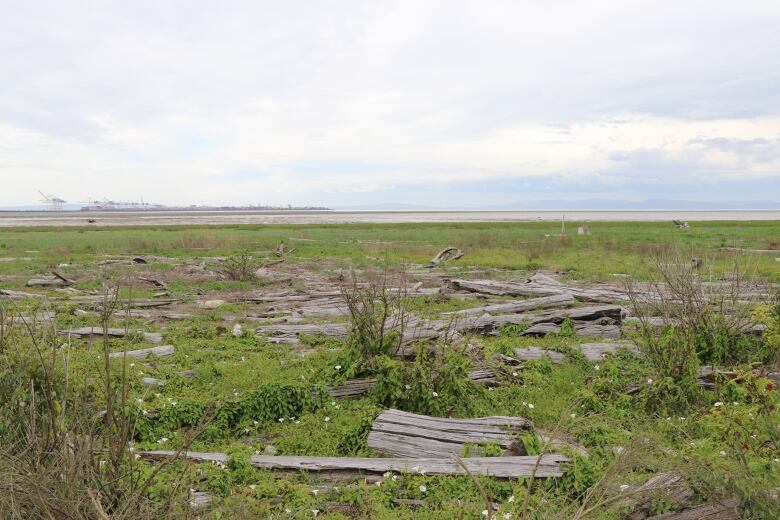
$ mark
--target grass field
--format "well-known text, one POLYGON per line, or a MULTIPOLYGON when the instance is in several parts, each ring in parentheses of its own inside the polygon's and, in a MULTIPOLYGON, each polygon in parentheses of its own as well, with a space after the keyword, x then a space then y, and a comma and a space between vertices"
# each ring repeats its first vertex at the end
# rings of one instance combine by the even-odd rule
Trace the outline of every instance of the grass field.
MULTIPOLYGON (((438 518, 641 518, 731 498, 744 518, 777 518, 780 480, 780 399, 769 374, 780 360, 780 319, 771 300, 748 304, 747 312, 766 328, 757 336, 718 328, 721 310, 706 309, 709 329, 668 328, 650 338, 624 328, 622 337, 640 346, 659 341, 670 352, 693 348, 687 370, 711 363, 734 372, 710 390, 699 389, 686 372, 674 377, 677 361, 622 352, 595 364, 578 355, 575 346, 590 340, 565 330, 542 337, 523 336, 524 326, 508 326, 495 335, 470 335, 438 356, 399 361, 383 354, 366 360, 355 340, 303 335, 300 345, 275 344, 253 331, 289 311, 270 303, 246 303, 243 295, 339 289, 348 268, 367 272, 406 265, 411 283, 433 290, 449 276, 518 281, 538 270, 554 273, 564 282, 590 286, 600 281, 619 286, 628 276, 641 281, 657 277, 650 258, 672 251, 685 261, 702 258, 701 279, 721 280, 729 274, 736 255, 721 248, 780 250, 780 222, 694 222, 685 231, 666 223, 588 223, 590 235, 576 235, 577 223, 567 223, 565 234, 553 223, 252 226, 0 230, 0 288, 34 294, 14 299, 0 296, 4 318, 56 310, 54 323, 4 325, 0 332, 0 476, 0 515, 4 518, 438 518), (323 487, 314 474, 281 475, 249 466, 248 457, 254 454, 345 456, 379 456, 365 442, 374 416, 388 406, 430 415, 459 417, 520 416, 567 443, 556 447, 572 459, 563 478, 533 480, 406 473, 386 477, 379 485, 357 481, 323 487), (109 362, 103 354, 152 346, 138 332, 118 339, 77 339, 52 332, 87 326, 162 332, 165 345, 175 345, 174 356, 109 362), (135 450, 178 449, 185 445, 191 451, 228 453, 227 464, 173 462, 163 465, 136 459, 135 450), (176 303, 167 309, 189 314, 181 320, 164 320, 158 308, 135 316, 122 310, 124 300, 153 297, 160 290, 142 278, 161 280, 176 303), (664 490, 641 496, 637 486, 665 470, 682 476, 693 491, 685 504, 669 499, 664 490), (554 365, 548 357, 512 369, 493 361, 493 354, 513 355, 514 348, 536 346, 568 354, 566 362, 554 365), (335 400, 326 393, 325 387, 363 376, 377 377, 381 383, 363 398, 335 400), (240 261, 243 253, 252 270, 266 263, 279 278, 260 276, 236 281, 224 275, 226 259, 240 261), (465 375, 479 360, 502 375, 497 387, 475 386, 465 375), (428 273, 421 269, 443 246, 462 248, 465 257, 428 273), (74 281, 69 292, 24 285, 54 271, 74 281), (82 303, 79 297, 110 297, 118 293, 115 315, 100 315, 101 305, 82 303), (202 508, 189 507, 194 492, 208 493, 212 503, 202 508), (89 455, 71 445, 89 437, 89 455), (164 381, 164 386, 147 387, 144 376, 164 381), (131 264, 128 254, 146 257, 147 264, 131 264), (222 300, 210 309, 203 301, 222 300)), ((441 318, 445 312, 486 304, 478 295, 429 294, 407 298, 402 308, 426 318, 441 318)), ((780 283, 780 253, 746 253, 739 256, 749 275, 770 285, 780 283)), ((537 436, 520 438, 529 456, 553 449, 537 436)), ((306 323, 351 322, 348 316, 306 318, 306 323)))

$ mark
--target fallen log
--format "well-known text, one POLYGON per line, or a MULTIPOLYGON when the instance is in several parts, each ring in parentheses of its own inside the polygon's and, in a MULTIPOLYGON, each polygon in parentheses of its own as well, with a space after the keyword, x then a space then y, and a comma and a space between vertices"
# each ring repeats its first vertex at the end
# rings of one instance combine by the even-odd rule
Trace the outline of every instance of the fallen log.
POLYGON ((12 299, 33 298, 37 298, 43 296, 40 294, 32 293, 20 291, 16 291, 8 289, 0 289, 0 295, 5 296, 12 299))
POLYGON ((561 307, 566 307, 574 305, 574 299, 571 295, 565 294, 556 295, 512 302, 488 305, 479 307, 444 313, 444 315, 479 315, 497 313, 517 313, 541 309, 561 307))
MULTIPOLYGON (((138 299, 136 300, 120 300, 116 302, 120 307, 143 308, 151 308, 167 306, 181 301, 177 299, 165 299, 167 300, 158 299, 154 300, 138 299)), ((70 302, 78 304, 85 304, 100 305, 106 301, 105 296, 80 296, 76 297, 70 298, 70 302)))
POLYGON ((521 361, 533 361, 541 359, 545 357, 549 357, 553 363, 560 363, 564 361, 565 355, 559 352, 540 348, 539 347, 531 346, 532 347, 517 348, 513 350, 516 358, 521 361))
POLYGON ((61 287, 65 285, 62 279, 55 277, 50 278, 30 279, 24 284, 28 287, 50 287, 54 286, 61 287))
MULTIPOLYGON (((575 333, 579 337, 600 337, 614 339, 619 338, 621 334, 619 325, 583 322, 576 321, 572 323, 575 333)), ((522 335, 537 336, 560 333, 562 327, 558 324, 552 323, 542 323, 533 326, 523 332, 522 335)))
POLYGON ((690 502, 695 494, 693 490, 679 474, 672 472, 665 472, 653 476, 638 487, 629 491, 631 498, 626 500, 630 503, 631 511, 627 516, 627 520, 639 520, 646 519, 652 510, 653 505, 661 499, 666 503, 683 505, 690 502))
MULTIPOLYGON (((593 362, 604 360, 607 355, 616 353, 620 348, 627 348, 637 355, 641 354, 636 346, 629 342, 616 342, 612 343, 586 343, 578 345, 572 345, 571 348, 575 350, 579 350, 588 361, 593 362)), ((560 363, 564 361, 565 357, 563 353, 532 346, 533 347, 516 348, 514 351, 516 358, 522 361, 529 361, 541 359, 548 355, 553 363, 560 363)))
POLYGON ((64 285, 71 285, 75 283, 75 281, 67 278, 55 271, 51 271, 52 275, 53 275, 62 281, 64 285))
POLYGON ((454 290, 499 296, 550 296, 563 294, 563 291, 558 288, 538 286, 534 284, 521 283, 515 282, 503 282, 491 280, 474 280, 454 279, 449 282, 449 286, 454 290))
POLYGON ((740 520, 744 517, 737 511, 737 501, 732 499, 707 503, 694 507, 683 510, 650 517, 646 520, 740 520))
POLYGON ((464 252, 455 247, 451 246, 440 251, 431 261, 431 265, 434 266, 444 261, 452 261, 457 260, 464 256, 464 252))
POLYGON ((276 343, 281 343, 296 344, 300 342, 299 336, 302 334, 309 335, 322 335, 334 338, 344 339, 348 336, 349 328, 349 324, 345 323, 329 324, 282 324, 262 326, 256 328, 256 332, 266 338, 269 342, 276 343))
POLYGON ((504 455, 518 455, 525 454, 524 447, 516 436, 533 428, 531 422, 521 417, 490 417, 467 419, 455 419, 431 417, 391 409, 381 413, 374 421, 367 442, 369 448, 382 453, 404 457, 439 457, 446 458, 463 455, 464 448, 467 444, 478 445, 487 443, 496 444, 502 448, 504 455))
POLYGON ((192 314, 187 313, 167 312, 161 314, 161 318, 172 320, 184 320, 192 318, 192 314))
MULTIPOLYGON (((315 473, 323 480, 354 480, 362 476, 380 478, 387 472, 398 472, 417 473, 429 475, 482 475, 505 479, 528 477, 545 478, 562 476, 566 470, 561 464, 569 461, 568 457, 558 454, 536 456, 484 457, 465 458, 458 461, 439 458, 375 458, 280 456, 250 456, 249 463, 258 468, 279 471, 285 473, 304 471, 315 473)), ((213 462, 226 463, 229 455, 222 453, 181 452, 180 456, 196 462, 213 462)), ((144 460, 157 460, 170 458, 176 456, 176 451, 139 451, 135 453, 144 460)))
POLYGON ((125 352, 115 352, 109 353, 109 358, 115 359, 116 358, 122 358, 125 354, 129 357, 137 359, 143 359, 151 355, 159 357, 174 355, 175 347, 172 345, 164 345, 161 346, 145 349, 134 350, 125 352))
MULTIPOLYGON (((365 396, 378 381, 374 378, 361 378, 348 380, 343 384, 336 386, 328 386, 327 390, 333 398, 343 398, 350 399, 365 396)), ((497 386, 499 382, 494 371, 490 369, 473 369, 468 372, 469 379, 475 383, 486 386, 497 386)))
POLYGON ((58 334, 78 337, 78 338, 107 336, 116 337, 125 337, 130 334, 138 333, 142 334, 145 340, 152 343, 161 343, 163 338, 163 334, 155 332, 133 331, 120 328, 112 328, 104 329, 101 327, 81 327, 83 328, 57 330, 58 334))

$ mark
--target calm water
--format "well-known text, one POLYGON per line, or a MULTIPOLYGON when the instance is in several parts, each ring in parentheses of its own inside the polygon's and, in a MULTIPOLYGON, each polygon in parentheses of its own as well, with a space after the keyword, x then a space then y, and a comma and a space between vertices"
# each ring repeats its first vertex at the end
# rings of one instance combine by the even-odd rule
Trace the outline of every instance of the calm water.
POLYGON ((0 227, 31 226, 86 226, 88 218, 97 220, 95 225, 105 226, 126 225, 174 225, 197 224, 203 225, 236 224, 292 224, 450 222, 560 221, 564 216, 567 221, 669 221, 675 219, 694 221, 735 220, 780 220, 780 210, 672 211, 668 210, 650 211, 603 210, 555 211, 344 211, 312 212, 234 211, 193 212, 181 211, 110 212, 0 212, 0 227))

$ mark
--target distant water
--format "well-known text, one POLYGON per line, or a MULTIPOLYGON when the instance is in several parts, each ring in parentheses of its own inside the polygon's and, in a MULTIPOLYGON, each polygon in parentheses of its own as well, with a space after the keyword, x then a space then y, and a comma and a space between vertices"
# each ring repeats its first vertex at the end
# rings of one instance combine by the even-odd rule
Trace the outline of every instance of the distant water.
POLYGON ((174 225, 265 224, 312 224, 367 223, 482 222, 567 221, 669 221, 676 219, 691 221, 706 221, 729 220, 739 221, 760 220, 780 220, 780 210, 678 210, 641 210, 637 211, 621 210, 582 210, 568 211, 564 210, 528 211, 517 210, 499 211, 201 211, 95 212, 52 212, 48 211, 32 212, 0 212, 0 227, 43 226, 81 226, 90 225, 86 219, 94 219, 99 226, 174 225))

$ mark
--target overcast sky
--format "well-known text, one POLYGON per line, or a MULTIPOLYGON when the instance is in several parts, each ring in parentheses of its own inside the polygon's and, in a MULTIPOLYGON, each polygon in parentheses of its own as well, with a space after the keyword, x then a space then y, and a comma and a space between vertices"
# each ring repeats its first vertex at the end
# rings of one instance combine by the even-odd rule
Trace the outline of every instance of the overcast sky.
POLYGON ((176 204, 320 204, 338 206, 391 202, 456 207, 519 203, 542 199, 780 200, 780 1, 472 1, 219 1, 5 1, 0 19, 0 207, 35 203, 40 189, 73 202, 102 197, 176 204))

